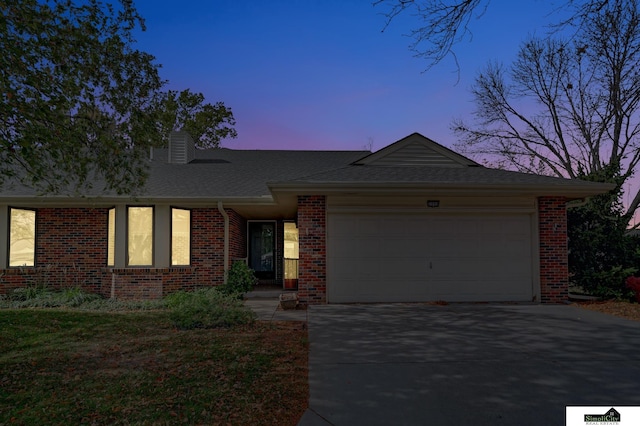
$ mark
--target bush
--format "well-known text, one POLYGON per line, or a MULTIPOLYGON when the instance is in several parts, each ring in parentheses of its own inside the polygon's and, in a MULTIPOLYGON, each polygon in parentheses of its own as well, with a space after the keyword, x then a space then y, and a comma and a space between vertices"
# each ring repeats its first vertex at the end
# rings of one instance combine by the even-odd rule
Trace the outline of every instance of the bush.
POLYGON ((54 308, 58 307, 92 311, 109 311, 153 310, 165 308, 164 301, 160 300, 128 300, 106 299, 99 295, 86 292, 77 287, 69 288, 57 291, 42 287, 25 287, 14 289, 6 295, 0 297, 0 308, 10 309, 31 308, 54 308))
POLYGON ((28 286, 12 289, 7 295, 8 300, 18 302, 22 302, 44 297, 45 297, 51 292, 44 287, 28 286))
POLYGON ((631 296, 630 292, 625 284, 626 279, 638 270, 635 268, 623 268, 619 266, 615 266, 601 271, 591 271, 583 275, 585 280, 589 282, 589 286, 585 289, 591 295, 606 299, 627 299, 631 296))
POLYGON ((214 288, 207 288, 189 292, 182 291, 171 294, 165 298, 165 303, 169 311, 169 318, 173 325, 179 329, 228 327, 236 325, 252 323, 256 316, 252 311, 245 307, 235 294, 224 294, 214 288))
POLYGON ((639 277, 632 276, 627 278, 625 283, 627 288, 628 288, 634 293, 632 298, 636 301, 634 302, 640 303, 640 277, 639 277))
POLYGON ((628 221, 622 201, 621 176, 616 165, 606 166, 600 173, 579 177, 588 181, 617 183, 617 187, 608 193, 592 197, 584 206, 567 209, 568 231, 569 267, 573 286, 580 287, 586 294, 607 298, 626 298, 629 292, 625 285, 625 279, 637 271, 637 266, 640 262, 639 239, 629 234, 627 228, 628 221))
POLYGON ((257 279, 254 274, 254 271, 247 266, 244 261, 234 261, 227 274, 227 282, 224 284, 217 287, 218 291, 227 295, 234 295, 240 299, 246 292, 251 291, 257 282, 257 279))
POLYGON ((64 289, 59 291, 54 291, 44 287, 28 286, 30 287, 17 288, 10 292, 3 304, 3 307, 23 308, 46 307, 78 307, 91 302, 102 299, 102 297, 96 294, 88 293, 77 287, 64 289))

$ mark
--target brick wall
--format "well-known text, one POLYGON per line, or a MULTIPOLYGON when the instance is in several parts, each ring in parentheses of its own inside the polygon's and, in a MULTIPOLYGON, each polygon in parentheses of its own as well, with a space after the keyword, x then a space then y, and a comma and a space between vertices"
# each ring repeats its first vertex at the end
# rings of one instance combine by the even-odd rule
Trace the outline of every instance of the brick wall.
POLYGON ((225 209, 229 217, 230 227, 230 237, 229 246, 230 244, 229 252, 230 264, 235 259, 247 258, 247 239, 246 235, 247 229, 247 223, 245 219, 233 210, 225 209))
MULTIPOLYGON (((87 291, 101 294, 106 297, 113 296, 124 299, 149 299, 156 298, 181 289, 189 290, 199 287, 217 285, 223 283, 224 235, 224 220, 217 208, 198 208, 192 210, 192 265, 187 267, 153 268, 106 268, 107 254, 107 208, 37 208, 36 268, 12 268, 0 271, 0 295, 14 288, 39 283, 45 283, 55 288, 80 286, 87 291)), ((229 259, 246 256, 246 221, 235 211, 227 209, 230 221, 229 259)))
POLYGON ((279 219, 276 223, 276 247, 275 258, 276 276, 275 280, 277 285, 283 286, 284 274, 284 221, 279 219))
POLYGON ((326 302, 326 196, 298 196, 299 257, 299 271, 298 294, 300 302, 304 304, 322 304, 326 302))
POLYGON ((36 211, 36 267, 14 268, 1 271, 3 275, 0 286, 0 292, 4 293, 13 288, 31 285, 47 285, 55 288, 80 287, 89 292, 100 293, 102 284, 102 269, 106 263, 107 255, 107 225, 108 209, 88 208, 43 208, 36 211))
POLYGON ((180 290, 192 290, 205 285, 198 285, 196 269, 191 267, 173 267, 169 268, 104 268, 101 294, 106 297, 114 297, 118 299, 158 299, 167 294, 180 290))
POLYGON ((191 265, 197 269, 196 280, 202 285, 217 285, 222 284, 223 280, 224 240, 224 220, 217 208, 197 208, 192 210, 192 252, 191 265))
POLYGON ((540 268, 541 303, 564 303, 568 298, 568 257, 567 234, 566 199, 562 197, 543 197, 538 200, 539 218, 540 268))
POLYGON ((101 287, 101 268, 106 264, 107 254, 107 227, 108 209, 78 208, 44 208, 37 210, 36 219, 37 244, 36 249, 36 263, 38 267, 34 272, 34 277, 46 275, 47 282, 56 287, 76 287, 80 286, 87 291, 94 292, 99 292, 101 287))

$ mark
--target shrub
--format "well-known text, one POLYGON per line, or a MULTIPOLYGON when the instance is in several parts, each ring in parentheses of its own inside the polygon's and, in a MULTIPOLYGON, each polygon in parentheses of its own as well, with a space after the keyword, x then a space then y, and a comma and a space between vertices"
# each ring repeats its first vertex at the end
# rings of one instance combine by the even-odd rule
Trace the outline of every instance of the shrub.
POLYGON ((627 278, 625 283, 627 288, 628 288, 633 291, 633 299, 638 303, 640 303, 640 277, 631 276, 627 278))
POLYGON ((257 282, 257 279, 254 274, 254 271, 247 266, 245 262, 241 261, 234 261, 227 274, 227 282, 224 284, 217 287, 218 291, 227 295, 234 295, 240 299, 246 292, 251 291, 257 282))
POLYGON ((573 284, 588 294, 608 298, 624 298, 629 294, 625 286, 625 279, 634 273, 640 261, 640 240, 629 234, 627 229, 628 221, 622 201, 622 180, 618 164, 609 164, 598 172, 588 175, 580 175, 579 178, 589 181, 616 183, 616 188, 608 193, 594 196, 583 206, 567 209, 568 232, 569 266, 573 284))
POLYGON ((42 287, 29 286, 25 287, 16 288, 10 291, 7 296, 9 300, 18 302, 22 302, 35 299, 46 296, 49 292, 46 288, 42 287))
POLYGON ((169 318, 173 325, 180 329, 229 327, 236 325, 251 323, 255 318, 255 314, 247 308, 243 304, 234 294, 224 294, 214 288, 207 288, 189 292, 182 291, 171 294, 165 298, 165 303, 169 311, 169 318))
POLYGON ((623 268, 619 266, 615 266, 602 271, 591 271, 583 276, 591 283, 587 289, 591 295, 600 297, 604 299, 628 299, 630 295, 629 287, 625 285, 626 279, 638 270, 635 268, 623 268))
POLYGON ((165 308, 165 302, 162 300, 127 300, 107 299, 97 294, 89 293, 77 287, 69 288, 56 291, 43 287, 24 287, 14 289, 6 295, 0 295, 0 309, 41 308, 52 308, 59 307, 93 311, 109 311, 156 310, 165 308))
POLYGON ((38 287, 28 286, 30 287, 17 288, 10 292, 3 306, 7 307, 22 308, 47 307, 79 307, 90 302, 103 299, 97 294, 88 293, 77 287, 64 289, 59 291, 54 291, 44 287, 38 287))

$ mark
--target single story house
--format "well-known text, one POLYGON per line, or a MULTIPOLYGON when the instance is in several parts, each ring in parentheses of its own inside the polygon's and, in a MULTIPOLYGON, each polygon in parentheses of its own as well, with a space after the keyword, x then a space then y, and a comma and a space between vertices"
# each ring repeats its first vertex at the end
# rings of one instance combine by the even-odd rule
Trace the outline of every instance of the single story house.
POLYGON ((155 149, 150 156, 150 174, 143 192, 134 197, 100 193, 92 196, 42 195, 18 185, 0 190, 0 293, 38 281, 60 286, 80 285, 86 290, 117 298, 158 298, 176 290, 223 284, 226 270, 234 260, 245 260, 262 281, 297 289, 300 301, 307 304, 368 302, 457 301, 518 301, 554 303, 566 301, 568 290, 566 203, 609 191, 610 185, 491 169, 481 165, 415 132, 377 152, 355 151, 235 150, 223 148, 197 151, 189 135, 173 131, 168 149, 155 149))

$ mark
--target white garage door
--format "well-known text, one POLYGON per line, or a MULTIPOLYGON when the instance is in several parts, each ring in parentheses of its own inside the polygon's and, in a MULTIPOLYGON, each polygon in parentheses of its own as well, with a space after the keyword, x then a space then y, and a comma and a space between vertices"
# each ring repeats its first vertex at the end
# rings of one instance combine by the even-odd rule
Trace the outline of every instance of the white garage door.
POLYGON ((349 213, 330 213, 328 219, 327 249, 328 301, 335 303, 362 302, 445 301, 531 301, 533 293, 531 214, 453 214, 441 215, 381 213, 373 214, 349 213))

